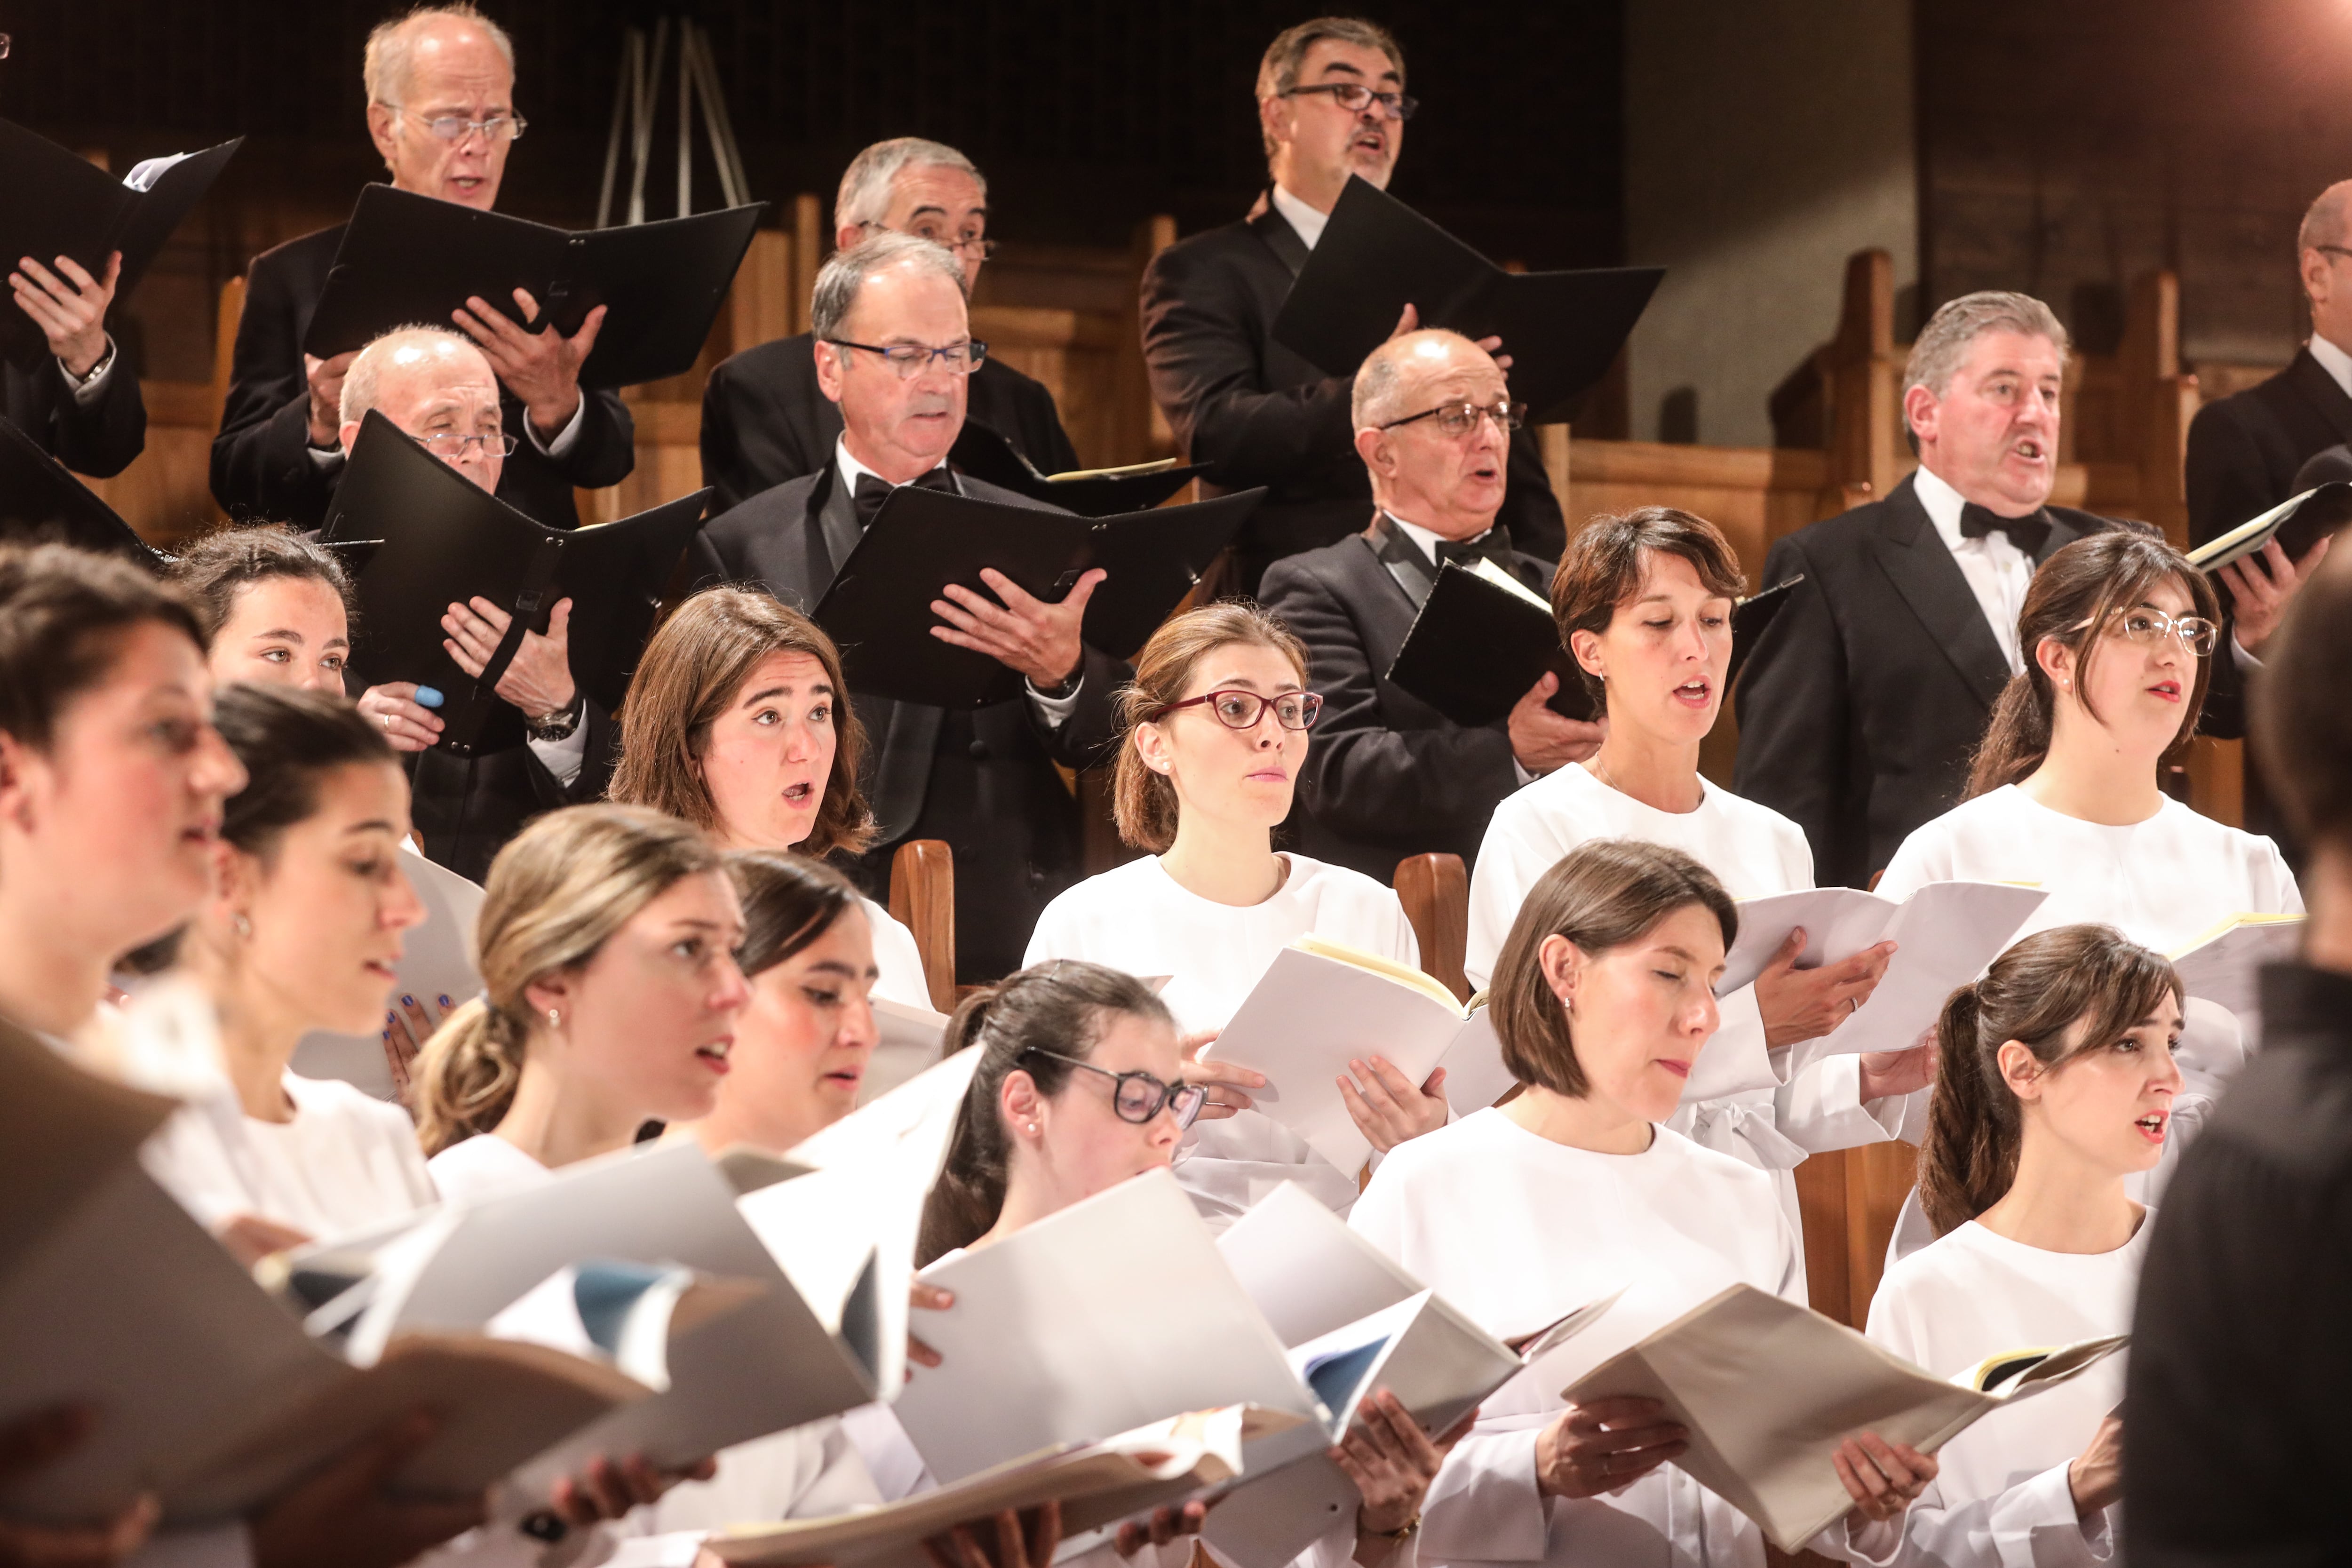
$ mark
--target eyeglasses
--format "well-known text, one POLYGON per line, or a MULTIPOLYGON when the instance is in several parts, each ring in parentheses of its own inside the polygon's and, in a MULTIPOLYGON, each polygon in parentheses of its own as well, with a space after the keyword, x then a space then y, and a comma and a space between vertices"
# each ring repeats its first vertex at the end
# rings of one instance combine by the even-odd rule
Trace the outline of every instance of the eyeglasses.
MULTIPOLYGON (((2310 247, 2324 253, 2339 257, 2352 257, 2352 247, 2330 244, 2323 244, 2310 247)), ((0 47, 0 53, 5 53, 5 47, 0 47)))
POLYGON ((866 220, 856 226, 863 229, 898 233, 909 233, 956 254, 967 255, 975 254, 984 260, 993 257, 998 247, 998 240, 982 236, 966 236, 950 239, 943 235, 920 228, 910 230, 897 230, 877 220, 866 220))
POLYGON ((1418 100, 1399 91, 1377 91, 1360 83, 1334 82, 1294 88, 1279 95, 1286 98, 1309 94, 1328 94, 1339 107, 1351 113, 1360 113, 1377 102, 1386 118, 1400 121, 1410 119, 1418 108, 1418 100))
POLYGON ((417 120, 436 138, 448 142, 458 142, 478 131, 493 142, 511 142, 521 138, 528 121, 518 114, 495 114, 480 121, 472 120, 462 114, 446 114, 430 117, 416 115, 398 105, 385 104, 386 108, 395 114, 417 120))
POLYGON ((925 371, 935 360, 950 374, 967 375, 975 372, 985 358, 989 345, 977 340, 934 349, 919 345, 877 345, 827 338, 826 342, 838 348, 863 350, 879 356, 901 380, 911 380, 925 371))
POLYGON ((1208 1092, 1206 1086, 1187 1084, 1181 1079, 1171 1086, 1150 1073, 1139 1070, 1115 1072, 1062 1054, 1032 1046, 1022 1054, 1041 1057, 1114 1079, 1113 1108, 1121 1120, 1136 1124, 1149 1124, 1164 1108, 1172 1110, 1179 1131, 1190 1127, 1205 1103, 1208 1092))
POLYGON ((413 437, 430 452, 445 460, 464 459, 494 446, 501 456, 511 456, 518 444, 517 438, 508 435, 462 435, 455 433, 442 433, 413 437))
POLYGON ((1164 705, 1152 710, 1146 721, 1155 721, 1176 710, 1207 704, 1213 715, 1225 727, 1241 731, 1254 729, 1270 707, 1279 726, 1288 731, 1310 730, 1319 715, 1324 698, 1313 692, 1289 692, 1268 698, 1243 689, 1223 689, 1164 705))
POLYGON ((1441 405, 1380 426, 1380 430, 1392 429, 1423 420, 1433 420, 1445 436, 1459 437, 1474 430, 1481 417, 1491 418, 1505 434, 1523 427, 1527 416, 1527 405, 1504 399, 1489 406, 1466 403, 1441 405))
MULTIPOLYGON (((2200 658, 2210 655, 2218 644, 2221 628, 2217 622, 2195 616, 2173 617, 2162 611, 2140 606, 2117 615, 2110 624, 2111 632, 2122 639, 2140 646, 2156 646, 2169 638, 2178 638, 2189 652, 2200 658)), ((2090 627, 2094 623, 2087 620, 2072 628, 2078 631, 2090 627)))

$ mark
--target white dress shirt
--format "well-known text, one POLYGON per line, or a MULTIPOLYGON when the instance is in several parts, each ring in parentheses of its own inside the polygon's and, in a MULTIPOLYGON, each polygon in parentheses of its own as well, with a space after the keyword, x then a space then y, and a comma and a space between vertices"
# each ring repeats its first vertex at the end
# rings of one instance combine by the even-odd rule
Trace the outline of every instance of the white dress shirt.
POLYGON ((1990 624, 2014 676, 2023 668, 2018 640, 2018 622, 2034 571, 2033 559, 1999 531, 1973 540, 1960 533, 1960 519, 1966 499, 1938 476, 1922 465, 1915 473, 1915 493, 1938 534, 1954 557, 1990 624))
POLYGON ((2320 334, 2315 333, 2308 341, 2307 346, 2314 358, 2348 396, 2352 396, 2352 354, 2320 334))
POLYGON ((104 352, 86 375, 77 375, 61 357, 58 362, 58 366, 77 406, 87 407, 97 401, 118 361, 117 346, 110 332, 106 337, 104 352))
POLYGON ((1315 209, 1276 183, 1271 188, 1271 202, 1274 208, 1293 228, 1308 249, 1315 248, 1328 220, 1328 214, 1315 209))

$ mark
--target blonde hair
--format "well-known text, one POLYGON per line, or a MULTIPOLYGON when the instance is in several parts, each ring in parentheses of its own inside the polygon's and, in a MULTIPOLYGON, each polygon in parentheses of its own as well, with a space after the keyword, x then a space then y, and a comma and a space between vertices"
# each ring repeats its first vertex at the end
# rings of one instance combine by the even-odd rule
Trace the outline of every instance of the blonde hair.
POLYGON ((698 828, 659 812, 614 804, 565 808, 536 819, 500 851, 490 869, 475 936, 484 991, 450 1015, 425 1046, 413 1078, 419 1141, 428 1156, 496 1126, 511 1105, 535 1018, 526 988, 549 974, 584 965, 641 910, 687 877, 722 869, 721 856, 698 828))
POLYGON ((1275 649, 1288 658, 1304 684, 1308 673, 1308 656, 1303 644, 1282 622, 1250 603, 1223 602, 1191 610, 1162 624, 1136 658, 1133 679, 1117 696, 1122 735, 1115 767, 1114 816, 1122 842, 1151 853, 1164 852, 1174 841, 1180 808, 1172 782, 1146 764, 1137 746, 1136 731, 1168 705, 1181 700, 1202 660, 1222 647, 1244 643, 1275 649))

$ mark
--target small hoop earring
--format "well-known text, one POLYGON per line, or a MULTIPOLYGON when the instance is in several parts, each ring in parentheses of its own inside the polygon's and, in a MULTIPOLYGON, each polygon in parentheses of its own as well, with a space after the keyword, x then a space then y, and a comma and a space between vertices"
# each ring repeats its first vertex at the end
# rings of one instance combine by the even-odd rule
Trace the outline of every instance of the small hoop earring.
POLYGON ((233 927, 240 938, 249 940, 252 935, 252 927, 249 918, 241 911, 233 916, 233 927))

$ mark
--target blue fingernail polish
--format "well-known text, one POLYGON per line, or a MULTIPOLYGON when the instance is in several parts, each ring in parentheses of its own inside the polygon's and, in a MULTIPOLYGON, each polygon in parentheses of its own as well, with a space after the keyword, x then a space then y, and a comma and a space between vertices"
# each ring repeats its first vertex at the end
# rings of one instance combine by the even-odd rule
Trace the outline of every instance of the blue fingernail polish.
POLYGON ((412 1006, 415 1005, 414 997, 410 995, 403 995, 402 1000, 403 1005, 412 1006))
POLYGON ((426 686, 420 686, 416 690, 415 700, 421 706, 436 709, 442 706, 445 700, 443 693, 436 689, 426 686))
POLYGON ((443 994, 438 997, 438 1004, 445 1008, 451 1005, 451 999, 447 994, 443 994))

